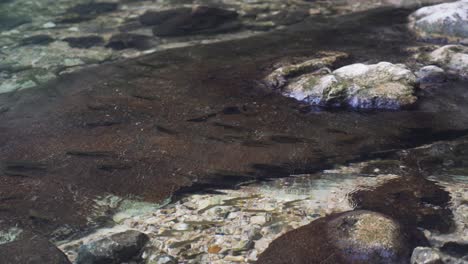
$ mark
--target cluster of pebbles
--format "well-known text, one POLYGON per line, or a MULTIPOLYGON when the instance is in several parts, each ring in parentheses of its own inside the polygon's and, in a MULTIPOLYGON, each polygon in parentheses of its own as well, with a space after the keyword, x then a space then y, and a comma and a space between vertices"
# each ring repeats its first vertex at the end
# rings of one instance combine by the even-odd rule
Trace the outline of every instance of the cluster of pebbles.
POLYGON ((118 223, 114 227, 101 229, 90 235, 78 240, 59 243, 61 248, 71 260, 75 260, 80 246, 110 235, 127 230, 137 230, 146 234, 151 238, 144 251, 143 256, 147 263, 160 263, 163 258, 184 263, 210 263, 255 262, 260 253, 264 251, 272 241, 288 231, 298 228, 328 214, 352 210, 353 206, 347 196, 354 191, 381 184, 398 176, 389 174, 371 176, 361 173, 361 168, 367 164, 363 163, 347 167, 342 167, 336 170, 330 170, 314 175, 301 175, 250 185, 242 186, 235 190, 217 190, 211 193, 189 195, 158 209, 154 209, 153 205, 137 202, 126 201, 124 206, 113 216, 113 220, 118 223))
MULTIPOLYGON (((150 238, 142 254, 144 263, 254 263, 260 254, 266 250, 271 242, 287 232, 308 224, 317 219, 331 214, 353 210, 355 206, 350 198, 353 193, 362 190, 368 190, 404 176, 384 173, 387 162, 375 160, 345 166, 311 175, 300 175, 242 186, 232 190, 213 190, 207 193, 187 195, 177 200, 161 206, 132 200, 124 200, 117 197, 107 197, 101 200, 100 210, 106 211, 110 207, 117 206, 117 213, 113 215, 114 226, 100 229, 82 238, 76 240, 59 242, 59 248, 66 253, 71 261, 76 260, 80 247, 114 234, 130 230, 136 230, 146 234, 150 238)), ((468 236, 466 225, 467 221, 466 191, 468 186, 465 176, 449 175, 448 174, 429 177, 450 193, 452 200, 450 207, 454 215, 455 231, 445 234, 423 230, 433 248, 416 248, 412 258, 427 260, 427 256, 435 256, 451 263, 464 263, 460 259, 437 250, 449 241, 457 241, 461 245, 468 236)))

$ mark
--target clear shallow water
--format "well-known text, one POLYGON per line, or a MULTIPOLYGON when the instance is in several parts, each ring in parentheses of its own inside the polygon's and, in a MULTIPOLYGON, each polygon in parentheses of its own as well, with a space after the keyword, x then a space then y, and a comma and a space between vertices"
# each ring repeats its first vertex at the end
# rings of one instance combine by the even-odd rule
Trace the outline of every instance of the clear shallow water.
MULTIPOLYGON (((352 54, 351 62, 407 62, 414 71, 421 65, 411 58, 405 48, 421 45, 410 37, 404 26, 410 10, 399 9, 377 10, 337 18, 313 17, 285 29, 280 26, 217 35, 164 39, 145 51, 132 48, 121 50, 100 46, 73 49, 64 37, 102 34, 105 44, 116 31, 116 25, 123 25, 122 16, 129 19, 145 10, 120 7, 117 13, 104 13, 93 19, 51 27, 50 22, 63 16, 61 12, 36 16, 37 20, 2 33, 1 76, 4 91, 12 92, 0 95, 0 153, 8 167, 2 190, 9 202, 0 211, 7 227, 18 223, 26 229, 41 230, 47 236, 62 225, 78 234, 89 224, 90 217, 105 217, 93 223, 101 225, 109 224, 115 206, 93 216, 95 196, 111 193, 124 197, 130 194, 145 199, 142 203, 129 202, 114 220, 120 224, 110 232, 132 228, 152 233, 158 250, 180 242, 185 246, 195 233, 170 232, 177 223, 167 215, 179 214, 181 221, 202 221, 194 226, 214 225, 203 221, 223 221, 215 211, 204 220, 197 217, 199 199, 222 205, 227 195, 234 199, 248 195, 249 199, 230 202, 228 211, 243 212, 233 218, 237 225, 248 225, 254 216, 269 219, 272 210, 279 210, 284 223, 278 232, 267 229, 267 238, 259 243, 257 253, 250 249, 244 256, 253 258, 282 232, 301 226, 328 213, 353 209, 356 204, 349 202, 349 196, 379 182, 379 177, 367 177, 350 172, 331 172, 263 182, 232 190, 218 190, 261 178, 280 177, 317 171, 353 160, 384 155, 388 151, 466 135, 468 124, 466 117, 468 94, 466 82, 450 81, 439 89, 419 91, 420 102, 412 109, 401 111, 361 111, 312 108, 258 89, 255 83, 269 73, 273 64, 292 57, 299 59, 312 56, 319 50, 339 50, 352 54), (224 194, 194 195, 161 209, 158 204, 178 189, 184 194, 213 188, 224 194), (25 32, 30 35, 47 34, 55 41, 47 44, 19 45, 25 32), (257 37, 209 45, 196 44, 253 36, 257 37), (144 55, 155 51, 178 46, 189 47, 144 55), (159 233, 170 234, 170 239, 157 237, 159 233), (116 59, 137 58, 110 63, 116 59), (10 177, 19 173, 25 177, 10 177)), ((226 241, 226 247, 237 248, 242 236, 234 231, 226 241)), ((201 238, 193 247, 205 253, 207 241, 201 238)), ((460 182, 452 182, 457 189, 451 193, 460 194, 460 182)), ((153 34, 146 29, 138 28, 138 34, 153 34)), ((63 2, 62 11, 73 5, 63 2)), ((206 232, 217 233, 216 228, 210 227, 206 232)), ((68 251, 77 250, 74 244, 68 251)))

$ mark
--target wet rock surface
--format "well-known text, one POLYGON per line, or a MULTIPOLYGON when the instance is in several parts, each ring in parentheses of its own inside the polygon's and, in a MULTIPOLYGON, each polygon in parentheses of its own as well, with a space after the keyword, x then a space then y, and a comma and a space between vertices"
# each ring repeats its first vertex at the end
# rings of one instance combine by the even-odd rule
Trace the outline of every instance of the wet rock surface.
POLYGON ((357 64, 349 65, 338 69, 329 74, 312 73, 305 75, 287 86, 282 91, 285 95, 313 105, 334 106, 347 106, 355 108, 367 108, 396 109, 408 106, 414 103, 417 99, 414 95, 415 91, 416 77, 410 70, 403 65, 399 64, 393 64, 386 62, 381 62, 373 65, 357 64))
POLYGON ((16 264, 20 263, 29 264, 41 264, 45 263, 62 264, 71 264, 71 263, 63 252, 45 238, 35 234, 24 234, 15 241, 4 244, 0 244, 0 254, 1 262, 5 264, 16 264))
POLYGON ((430 248, 420 247, 416 247, 418 248, 415 248, 411 257, 411 263, 414 264, 442 264, 443 262, 440 255, 437 250, 430 248))
POLYGON ((140 252, 148 240, 148 236, 143 233, 131 230, 111 235, 108 237, 83 245, 79 248, 76 263, 79 264, 117 263, 127 262, 133 260, 138 260, 140 252))
POLYGON ((418 240, 417 236, 406 233, 396 221, 377 213, 366 211, 353 211, 329 216, 315 221, 308 225, 290 232, 273 242, 269 247, 259 258, 258 263, 404 263, 409 261, 412 246, 410 241, 418 240))
POLYGON ((456 1, 452 3, 445 3, 421 8, 415 12, 410 17, 410 26, 416 33, 420 37, 424 39, 449 42, 466 42, 468 39, 468 1, 464 0, 456 1))
POLYGON ((419 87, 423 89, 427 87, 430 87, 435 84, 439 84, 444 82, 447 81, 447 75, 443 69, 433 65, 429 65, 429 66, 422 67, 420 70, 415 73, 419 87))
POLYGON ((463 78, 468 78, 468 47, 460 45, 446 45, 435 50, 429 54, 428 59, 433 63, 435 63, 447 69, 450 73, 463 78))

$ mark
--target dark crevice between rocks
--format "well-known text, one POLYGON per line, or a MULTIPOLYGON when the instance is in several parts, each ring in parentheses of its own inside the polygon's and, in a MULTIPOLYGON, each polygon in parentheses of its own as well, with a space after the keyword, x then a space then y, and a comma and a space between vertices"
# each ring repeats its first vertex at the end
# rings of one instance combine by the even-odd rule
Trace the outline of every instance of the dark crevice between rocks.
POLYGON ((455 257, 460 258, 468 257, 468 243, 446 242, 440 249, 441 251, 449 255, 451 255, 455 257))

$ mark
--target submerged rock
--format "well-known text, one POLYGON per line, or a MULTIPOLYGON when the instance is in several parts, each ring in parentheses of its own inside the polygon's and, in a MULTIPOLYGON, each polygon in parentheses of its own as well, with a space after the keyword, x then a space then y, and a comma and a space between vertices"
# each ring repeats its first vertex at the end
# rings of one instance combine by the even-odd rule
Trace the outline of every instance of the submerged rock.
POLYGON ((28 234, 22 235, 21 238, 13 242, 0 245, 0 259, 2 264, 42 264, 46 263, 57 264, 71 264, 66 255, 46 239, 37 235, 32 234, 28 234))
POLYGON ((329 74, 313 73, 302 76, 301 78, 285 87, 282 92, 285 95, 314 105, 331 106, 346 106, 356 108, 367 108, 396 109, 413 104, 418 99, 414 96, 416 77, 407 67, 401 64, 394 64, 386 62, 381 62, 377 64, 367 65, 358 63, 346 66, 338 69, 329 74))
POLYGON ((116 263, 114 264, 125 262, 139 257, 139 254, 149 239, 146 234, 132 230, 115 234, 105 238, 81 246, 78 252, 78 256, 76 262, 78 264, 87 264, 110 263, 116 263))
POLYGON ((174 10, 147 13, 140 17, 141 23, 148 25, 155 25, 152 32, 157 36, 164 36, 168 37, 173 36, 181 36, 195 34, 203 34, 220 33, 234 30, 239 28, 240 24, 237 20, 238 16, 237 12, 214 7, 200 6, 196 6, 192 9, 186 8, 174 10))
POLYGON ((428 66, 422 67, 417 73, 416 71, 417 81, 418 83, 420 88, 424 88, 431 85, 432 84, 442 83, 446 81, 447 77, 445 71, 439 67, 438 67, 434 65, 430 65, 428 66))
POLYGON ((451 3, 446 3, 422 8, 413 13, 410 17, 410 28, 419 36, 424 39, 441 40, 452 42, 460 42, 468 39, 468 0, 462 0, 451 3))
POLYGON ((463 78, 468 78, 468 47, 460 45, 447 45, 437 49, 429 54, 429 61, 442 67, 446 69, 449 73, 453 74, 458 75, 463 78))
POLYGON ((347 54, 342 52, 326 52, 321 54, 323 56, 319 58, 310 59, 298 64, 291 64, 285 65, 275 70, 264 79, 267 86, 274 89, 281 89, 289 83, 293 82, 295 78, 304 74, 317 71, 322 69, 331 67, 340 61, 349 57, 347 54))
POLYGON ((425 247, 419 247, 415 248, 411 257, 411 264, 442 264, 443 262, 439 253, 439 252, 434 249, 425 247))
POLYGON ((290 232, 275 240, 259 258, 258 263, 364 263, 405 263, 409 261, 412 247, 412 235, 395 221, 387 216, 378 213, 367 211, 351 211, 343 213, 331 215, 317 220, 308 225, 290 232))

